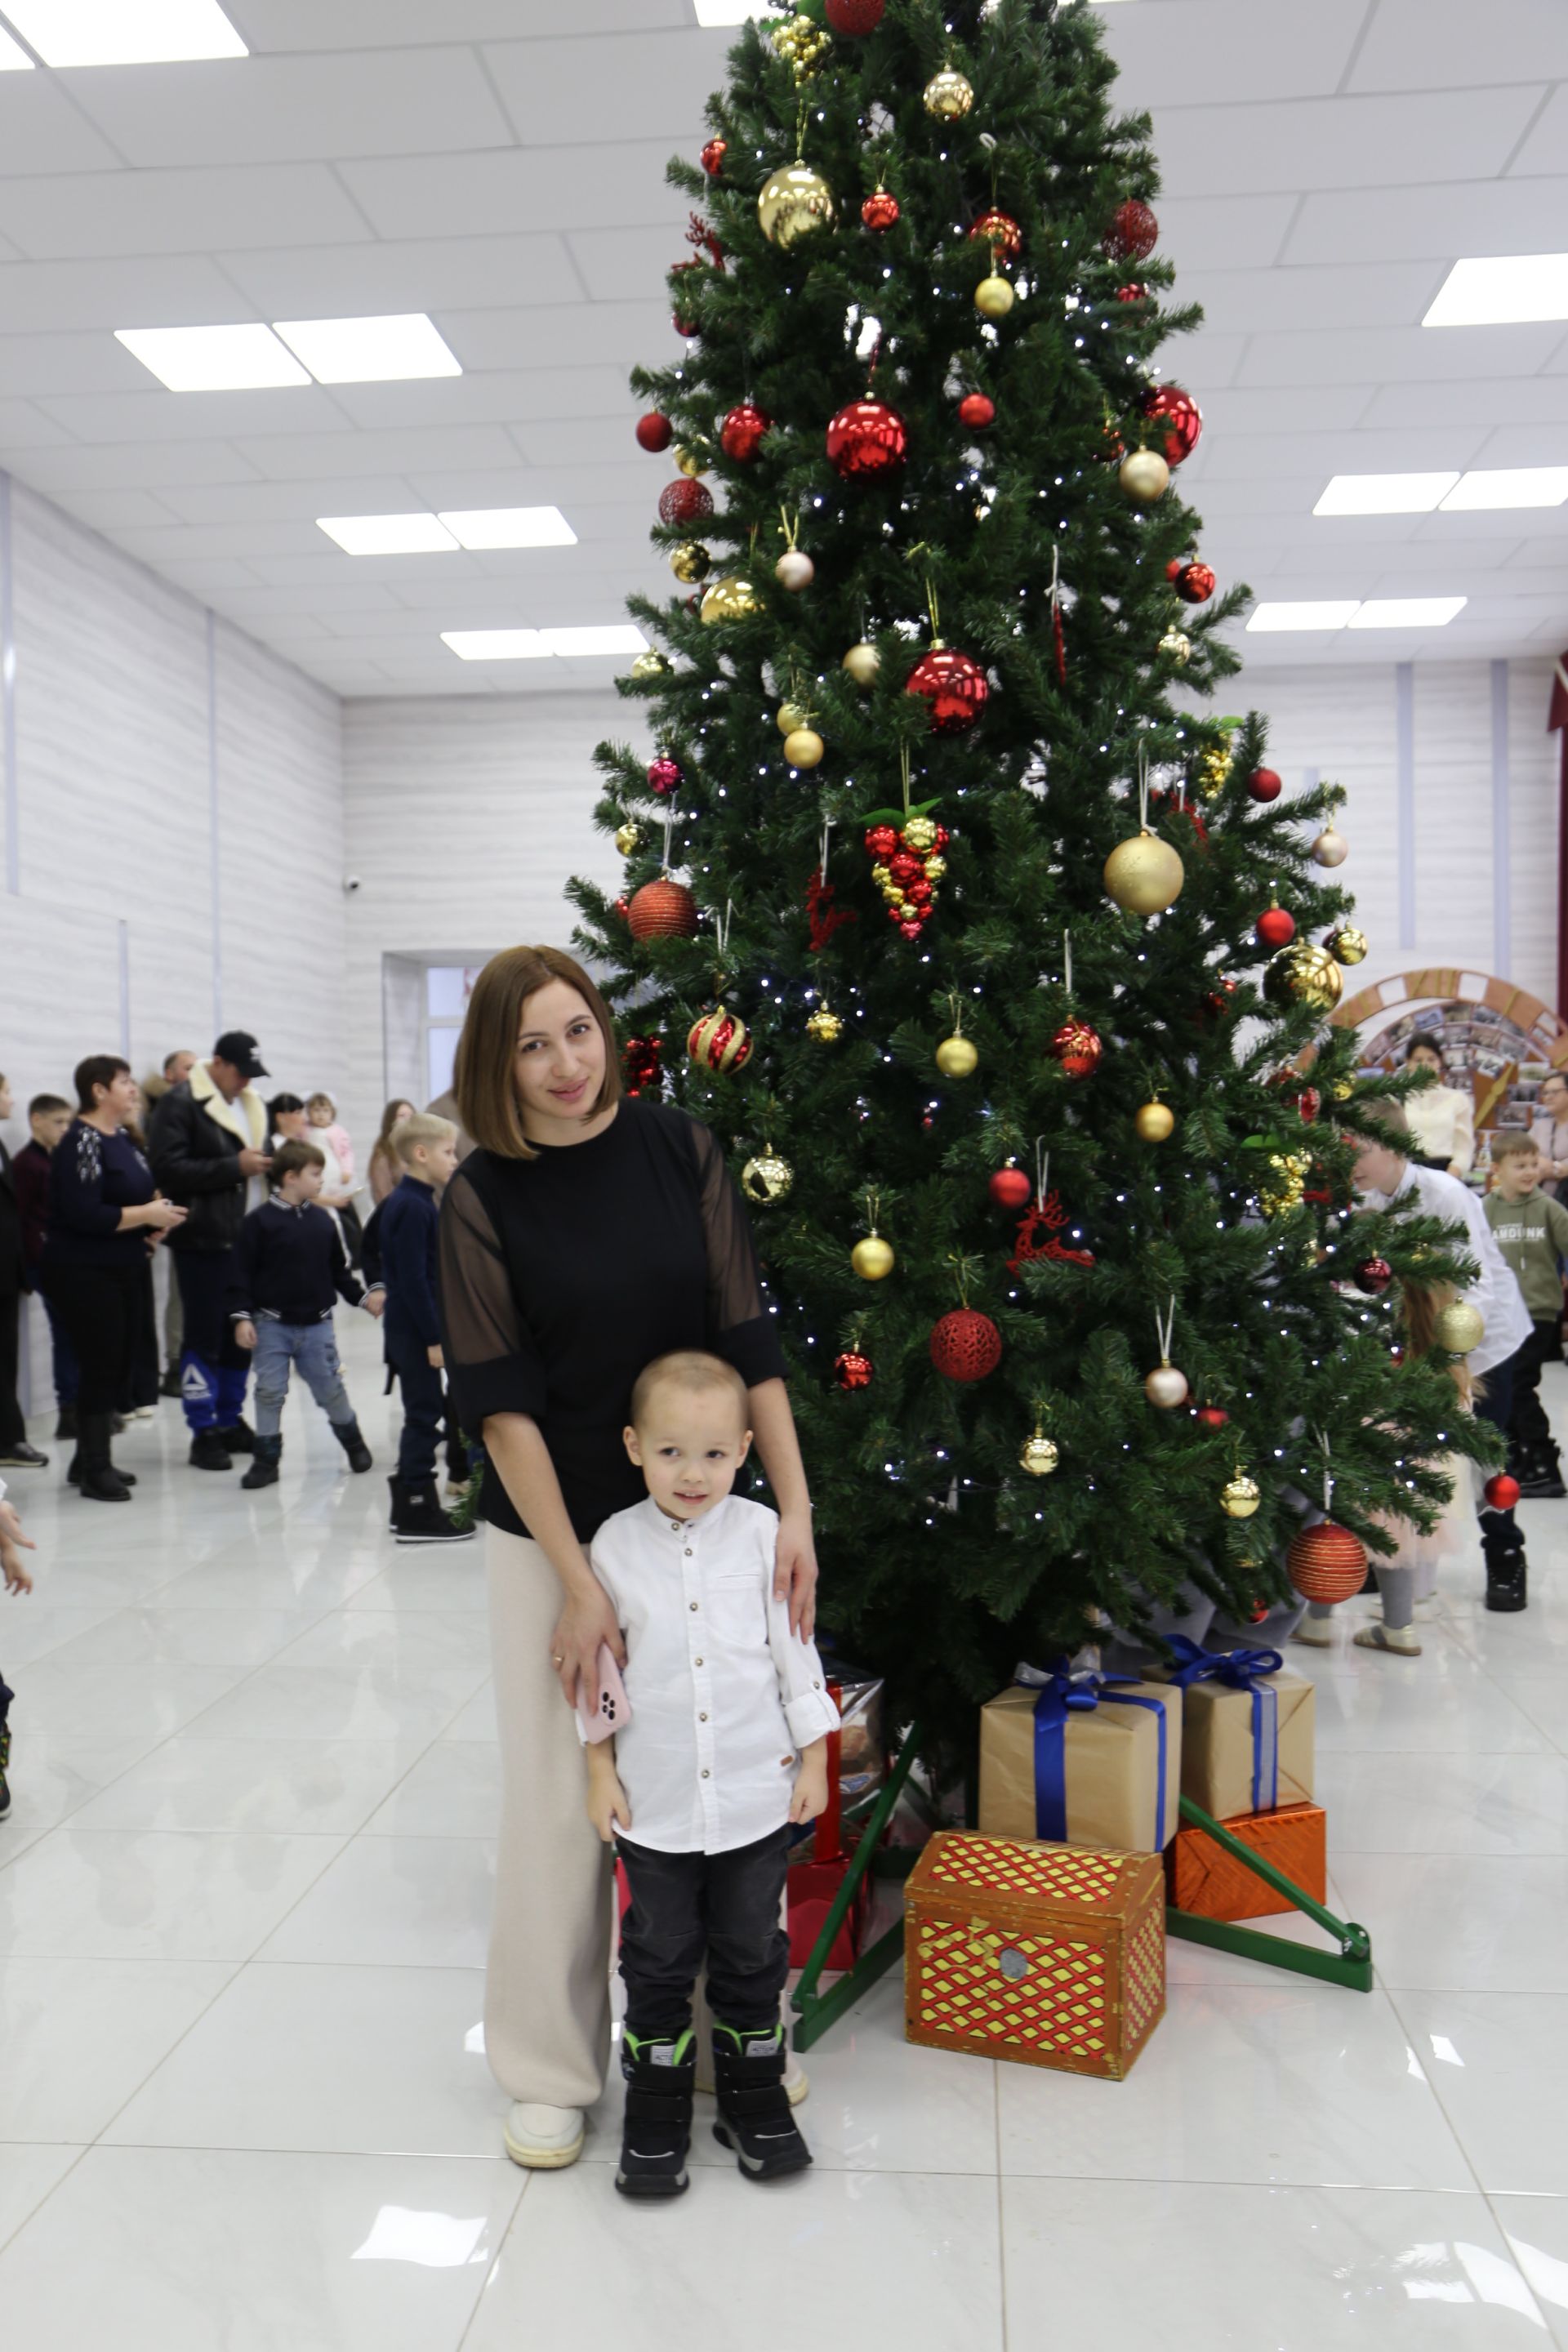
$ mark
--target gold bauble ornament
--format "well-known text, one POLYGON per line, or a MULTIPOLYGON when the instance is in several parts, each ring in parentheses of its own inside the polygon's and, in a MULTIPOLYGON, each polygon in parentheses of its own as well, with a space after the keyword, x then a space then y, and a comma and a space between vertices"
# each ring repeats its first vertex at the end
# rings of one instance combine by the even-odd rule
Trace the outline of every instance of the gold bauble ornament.
POLYGON ((1364 961, 1369 951, 1369 944, 1365 936, 1358 928, 1348 924, 1338 927, 1330 936, 1326 943, 1329 951, 1341 966, 1352 967, 1364 961))
POLYGON ((672 454, 679 471, 690 478, 697 478, 710 470, 710 459, 705 452, 687 445, 676 446, 672 454))
POLYGON ((1144 1386, 1146 1394, 1151 1403, 1163 1410, 1173 1410, 1186 1402, 1189 1394, 1189 1386, 1184 1374, 1166 1359, 1145 1377, 1144 1386))
POLYGON ((1326 949, 1298 940, 1271 957, 1263 975, 1263 992, 1277 1006, 1304 1005, 1322 1014, 1332 1011, 1340 1000, 1342 984, 1339 966, 1326 949))
POLYGON ((1051 1475, 1058 1467, 1059 1453, 1057 1444, 1045 1434, 1037 1422, 1032 1435, 1026 1440, 1021 1449, 1019 1458, 1020 1466, 1028 1475, 1038 1477, 1051 1475))
POLYGON ((1166 910, 1179 895, 1185 877, 1183 862, 1175 848, 1146 828, 1117 846, 1105 860, 1102 877, 1107 893, 1119 907, 1145 918, 1166 910))
POLYGON ((799 159, 793 164, 774 173, 766 183, 758 200, 758 221, 767 239, 784 249, 817 231, 831 227, 835 218, 835 200, 826 180, 799 159))
POLYGON ((1479 1309, 1463 1300, 1454 1300, 1438 1310, 1434 1321, 1433 1338, 1436 1346, 1452 1354, 1464 1355, 1472 1351, 1485 1336, 1485 1321, 1479 1309))
POLYGON ((807 1018, 805 1025, 808 1034, 819 1043, 829 1044, 836 1042, 843 1033, 844 1024, 843 1017, 825 1003, 819 1005, 807 1018))
POLYGON ((784 742, 784 756, 793 767, 805 770, 813 769, 819 764, 825 754, 826 745, 820 734, 807 725, 794 729, 784 742))
POLYGON ((955 1079, 964 1078, 973 1074, 978 1064, 978 1053, 973 1043, 962 1034, 953 1034, 942 1040, 935 1050, 935 1061, 940 1071, 946 1076, 955 1079))
POLYGON ((943 877, 947 871, 947 861, 943 857, 933 856, 927 857, 925 863, 925 878, 934 885, 943 877))
POLYGON ((934 848, 938 829, 934 821, 927 815, 912 815, 905 821, 902 831, 904 844, 910 849, 921 854, 934 848))
POLYGON ((873 881, 879 888, 885 891, 890 882, 890 868, 885 864, 879 863, 873 866, 871 870, 873 881))
POLYGON ((775 715, 775 723, 781 735, 787 736, 810 725, 811 714, 806 707, 793 701, 787 701, 781 705, 775 715))
POLYGON ((773 31, 772 37, 775 52, 792 65, 797 87, 818 70, 831 50, 832 40, 827 29, 802 13, 773 31))
POLYGON ((1269 1217, 1283 1215, 1301 1204, 1305 1178, 1311 1162, 1307 1155, 1271 1153, 1268 1157, 1268 1178, 1259 1186, 1258 1199, 1265 1214, 1269 1217))
POLYGON ((1349 853, 1349 841, 1330 823, 1311 844, 1310 854, 1316 863, 1324 867, 1332 868, 1343 863, 1349 853))
POLYGON ((1258 1510, 1261 1498, 1260 1490, 1256 1481, 1239 1469, 1222 1489, 1219 1499, 1222 1509, 1227 1517, 1238 1519, 1248 1518, 1258 1510))
POLYGON ((629 675, 634 681, 646 682, 666 676, 670 672, 671 666, 666 656, 653 649, 646 649, 635 657, 631 665, 629 675))
POLYGON ((868 1281, 880 1281, 892 1271, 896 1262, 894 1251, 889 1243, 879 1234, 873 1234, 857 1244, 851 1253, 852 1268, 860 1278, 868 1281))
POLYGON ((925 87, 923 100, 926 111, 934 118, 946 121, 959 120, 968 115, 974 103, 974 90, 967 79, 950 66, 939 72, 925 87))
POLYGON ((1192 641, 1184 632, 1173 627, 1167 630, 1158 641, 1157 650, 1181 666, 1186 665, 1192 651, 1192 641))
POLYGON ((700 609, 700 620, 707 625, 740 621, 754 615, 762 609, 756 592, 750 581, 739 575, 724 575, 713 582, 704 593, 700 609))
POLYGON ((1168 1106, 1152 1099, 1140 1107, 1135 1116, 1135 1129, 1140 1139, 1147 1142, 1158 1143, 1166 1140, 1174 1130, 1175 1117, 1168 1106))
POLYGON ((858 686, 867 689, 874 684, 879 675, 881 658, 878 647, 870 642, 863 642, 849 648, 842 658, 842 667, 858 686))
POLYGON ((699 542, 687 542, 674 550, 670 558, 670 567, 677 579, 687 584, 694 584, 705 579, 711 568, 712 559, 709 550, 699 542))
POLYGON ((634 820, 627 820, 616 829, 614 836, 616 848, 624 856, 629 856, 641 845, 643 839, 643 827, 634 820))
POLYGON ((994 320, 1006 316, 1014 306, 1016 297, 1015 289, 1009 280, 998 275, 992 275, 980 281, 976 288, 973 299, 975 306, 986 319, 994 320))
POLYGON ((1129 452, 1121 460, 1118 478, 1122 493, 1136 504, 1152 504, 1164 494, 1170 480, 1170 468, 1165 459, 1155 451, 1141 449, 1129 452))
POLYGON ((770 1150, 748 1160, 742 1169, 740 1180, 741 1189, 749 1201, 758 1205, 775 1205, 786 1198, 794 1184, 794 1171, 791 1163, 770 1150))

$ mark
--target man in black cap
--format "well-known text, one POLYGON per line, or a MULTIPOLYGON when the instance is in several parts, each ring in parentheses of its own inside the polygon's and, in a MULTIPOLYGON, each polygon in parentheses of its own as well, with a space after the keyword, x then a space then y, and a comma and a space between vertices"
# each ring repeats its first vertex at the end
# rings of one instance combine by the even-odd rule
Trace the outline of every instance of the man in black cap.
POLYGON ((226 1286, 229 1256, 248 1208, 262 1203, 268 1161, 267 1110, 249 1081, 268 1075, 251 1034, 235 1030, 219 1036, 210 1060, 195 1065, 184 1081, 172 1087, 156 1107, 149 1141, 153 1171, 167 1196, 191 1212, 171 1242, 183 1308, 184 1343, 180 1367, 182 1401, 192 1435, 189 1461, 199 1469, 228 1470, 236 1453, 252 1453, 255 1437, 242 1417, 249 1359, 236 1344, 227 1315, 226 1286))

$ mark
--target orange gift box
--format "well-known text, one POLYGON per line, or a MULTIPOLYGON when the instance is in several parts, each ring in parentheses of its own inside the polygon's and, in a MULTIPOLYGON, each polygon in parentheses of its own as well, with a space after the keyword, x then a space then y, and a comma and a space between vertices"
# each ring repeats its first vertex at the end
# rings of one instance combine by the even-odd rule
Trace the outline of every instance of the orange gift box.
MULTIPOLYGON (((1198 1916, 1231 1922, 1289 1912, 1295 1906, 1196 1826, 1183 1825, 1165 1855, 1169 1899, 1173 1907, 1198 1916)), ((1326 1813, 1320 1806, 1302 1803, 1227 1819, 1222 1826, 1320 1903, 1326 1901, 1326 1813)))

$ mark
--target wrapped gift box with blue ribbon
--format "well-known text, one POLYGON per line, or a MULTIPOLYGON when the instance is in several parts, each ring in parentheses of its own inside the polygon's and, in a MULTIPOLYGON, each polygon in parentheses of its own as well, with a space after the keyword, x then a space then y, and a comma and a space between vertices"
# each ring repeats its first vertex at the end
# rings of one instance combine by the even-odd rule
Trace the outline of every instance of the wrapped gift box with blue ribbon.
POLYGON ((1183 1697, 1182 1792, 1221 1822, 1312 1801, 1316 1692, 1310 1681, 1286 1668, 1278 1649, 1241 1649, 1226 1653, 1207 1653, 1184 1637, 1173 1636, 1169 1683, 1183 1697))
POLYGON ((986 1836, 1060 1843, 1127 1853, 1159 1853, 1176 1833, 1183 1769, 1183 1695, 1171 1685, 1095 1673, 1073 1673, 1065 1660, 1050 1672, 1020 1665, 1013 1685, 981 1710, 979 1828, 986 1836))

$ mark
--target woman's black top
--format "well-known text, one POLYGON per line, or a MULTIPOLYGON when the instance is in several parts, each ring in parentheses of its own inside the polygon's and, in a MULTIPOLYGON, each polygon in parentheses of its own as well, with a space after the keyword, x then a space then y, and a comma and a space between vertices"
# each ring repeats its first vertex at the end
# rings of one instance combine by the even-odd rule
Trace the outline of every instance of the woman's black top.
POLYGON ((157 1188, 147 1160, 123 1129, 106 1135, 79 1118, 73 1121, 50 1159, 50 1215, 43 1265, 135 1268, 146 1264, 150 1234, 140 1227, 119 1231, 121 1211, 153 1201, 157 1188))
MULTIPOLYGON (((672 1349, 707 1349, 732 1363, 749 1387, 785 1373, 784 1360, 764 1298, 746 1213, 712 1133, 682 1111, 630 1097, 604 1132, 574 1146, 542 1148, 531 1161, 473 1150, 447 1186, 440 1219, 440 1280, 444 1356, 459 1424, 476 1437, 487 1415, 511 1412, 531 1416, 543 1433, 575 1533, 585 1543, 608 1516, 642 1499, 647 1488, 622 1444, 633 1383, 648 1361, 672 1349)), ((483 1478, 481 1513, 497 1527, 521 1536, 529 1533, 493 1469, 483 1478)))

